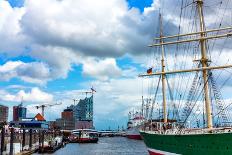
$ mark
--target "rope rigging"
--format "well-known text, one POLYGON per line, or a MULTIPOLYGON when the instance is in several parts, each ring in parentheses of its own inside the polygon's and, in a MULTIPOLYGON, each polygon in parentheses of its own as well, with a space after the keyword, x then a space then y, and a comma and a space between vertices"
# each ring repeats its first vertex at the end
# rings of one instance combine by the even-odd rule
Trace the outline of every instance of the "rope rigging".
POLYGON ((154 98, 152 104, 150 114, 149 119, 152 119, 154 106, 155 102, 156 102, 157 96, 158 91, 161 79, 161 77, 160 75, 158 82, 157 88, 156 89, 154 98))

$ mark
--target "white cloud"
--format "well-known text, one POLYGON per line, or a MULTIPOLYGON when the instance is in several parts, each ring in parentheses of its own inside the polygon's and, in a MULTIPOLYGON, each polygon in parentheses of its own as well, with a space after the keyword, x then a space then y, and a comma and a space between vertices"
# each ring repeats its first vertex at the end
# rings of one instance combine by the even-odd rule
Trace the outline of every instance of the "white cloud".
POLYGON ((2 101, 15 102, 21 102, 22 98, 24 100, 22 101, 33 103, 50 102, 54 101, 53 100, 53 95, 48 93, 44 92, 38 88, 36 86, 29 91, 27 91, 21 90, 14 94, 3 90, 0 91, 0 98, 2 101))
MULTIPOLYGON (((0 29, 1 36, 7 36, 1 39, 8 43, 6 47, 10 47, 14 48, 14 55, 11 51, 0 46, 0 51, 7 56, 25 55, 42 62, 46 63, 49 67, 53 76, 51 78, 66 78, 67 74, 72 68, 72 64, 78 64, 83 63, 80 59, 88 57, 98 57, 95 59, 101 58, 122 56, 126 53, 131 53, 135 54, 144 52, 145 47, 153 36, 150 30, 154 29, 151 23, 154 14, 150 13, 143 14, 136 8, 129 9, 125 0, 112 0, 97 2, 94 0, 76 0, 75 2, 72 0, 59 1, 55 0, 46 0, 34 1, 26 0, 24 6, 20 8, 11 8, 7 1, 0 2, 1 12, 5 18, 1 18, 0 27, 9 24, 15 26, 11 29, 16 30, 9 33, 4 29, 0 29), (11 40, 6 40, 5 38, 15 39, 20 42, 15 42, 11 40), (16 15, 18 15, 13 18, 10 17, 16 15), (13 24, 10 23, 11 19, 13 24), (28 50, 22 50, 26 48, 28 50)), ((31 79, 24 78, 29 81, 34 81, 31 79)))
MULTIPOLYGON (((111 57, 119 57, 129 53, 132 57, 139 54, 145 54, 146 47, 152 39, 156 25, 158 24, 158 14, 160 6, 164 15, 164 28, 165 34, 173 34, 177 32, 179 24, 180 5, 179 1, 158 0, 154 1, 151 7, 147 7, 142 14, 137 8, 128 8, 127 0, 108 0, 107 2, 103 0, 99 1, 91 0, 67 0, 63 1, 51 0, 42 0, 38 1, 26 0, 24 6, 20 8, 12 8, 7 1, 1 1, 0 5, 2 17, 0 20, 0 35, 2 42, 0 46, 0 52, 7 56, 24 55, 30 56, 34 59, 44 62, 48 65, 52 73, 52 79, 57 78, 66 78, 68 73, 72 68, 72 64, 80 64, 84 62, 79 60, 88 57, 102 57, 106 58, 111 57), (26 48, 28 50, 22 50, 26 48)), ((192 29, 188 25, 194 21, 188 13, 183 18, 181 26, 181 31, 187 31, 183 26, 187 27, 187 29, 192 29)), ((207 26, 211 28, 213 24, 217 18, 212 19, 212 14, 207 7, 205 9, 207 13, 205 16, 207 26)), ((213 11, 218 12, 218 16, 223 17, 223 24, 226 25, 225 16, 229 18, 228 9, 225 11, 222 9, 218 8, 213 11)), ((211 6, 212 1, 206 0, 204 5, 211 6)), ((186 7, 184 11, 188 11, 192 7, 186 7)), ((221 8, 226 7, 224 1, 221 8)), ((27 81, 34 81, 30 79, 25 78, 27 81)), ((232 4, 228 2, 228 7, 232 4)), ((102 77, 106 79, 108 77, 102 77)))
POLYGON ((50 77, 50 72, 48 67, 46 64, 37 62, 25 63, 21 61, 8 61, 8 62, 0 66, 0 79, 6 81, 7 81, 13 78, 18 78, 24 81, 31 83, 35 83, 42 84, 46 83, 47 79, 48 81, 50 77))
MULTIPOLYGON (((98 129, 108 128, 108 122, 109 123, 113 123, 117 126, 118 125, 122 126, 122 125, 126 126, 127 115, 129 110, 136 107, 137 109, 141 107, 141 95, 142 84, 141 79, 137 78, 127 78, 123 79, 113 79, 106 81, 96 81, 92 82, 93 87, 98 91, 94 94, 94 114, 95 124, 98 129), (101 123, 105 121, 107 124, 101 123)), ((54 100, 62 100, 63 104, 58 106, 56 106, 49 108, 49 111, 57 111, 48 117, 53 120, 58 117, 60 117, 60 112, 68 106, 73 104, 73 99, 82 99, 86 97, 86 93, 80 93, 87 90, 83 90, 58 91, 53 93, 54 97, 54 100)), ((82 83, 83 88, 89 89, 86 87, 90 83, 82 83)), ((144 81, 144 88, 147 89, 147 81, 144 81)))
POLYGON ((33 51, 30 53, 32 57, 33 57, 46 63, 49 67, 51 72, 51 76, 49 76, 53 79, 60 78, 66 78, 69 71, 72 70, 71 63, 79 64, 80 62, 83 58, 80 54, 75 54, 72 50, 62 47, 46 46, 42 46, 34 45, 33 47, 33 51))
POLYGON ((22 32, 21 34, 21 27, 19 23, 22 18, 23 14, 25 13, 25 9, 23 8, 12 8, 8 2, 9 1, 1 0, 0 3, 0 12, 1 16, 0 21, 0 38, 1 42, 0 47, 0 53, 6 53, 7 51, 7 55, 11 56, 15 56, 19 55, 24 52, 23 51, 27 43, 28 44, 29 43, 26 37, 22 32))
POLYGON ((89 76, 94 77, 100 80, 108 80, 108 79, 117 77, 121 76, 122 72, 120 68, 117 66, 116 61, 115 59, 111 58, 106 58, 108 59, 100 60, 93 59, 89 59, 85 61, 84 60, 83 67, 83 74, 89 76))

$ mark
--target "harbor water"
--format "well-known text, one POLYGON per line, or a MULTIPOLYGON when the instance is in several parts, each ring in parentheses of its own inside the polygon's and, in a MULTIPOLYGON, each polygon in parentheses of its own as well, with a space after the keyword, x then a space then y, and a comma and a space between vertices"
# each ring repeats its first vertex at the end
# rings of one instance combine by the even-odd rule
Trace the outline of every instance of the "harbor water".
MULTIPOLYGON (((99 139, 98 143, 94 144, 93 143, 85 144, 72 143, 68 144, 63 148, 62 148, 54 153, 52 154, 57 155, 148 155, 145 144, 144 143, 142 140, 134 140, 128 139, 124 137, 106 137, 104 138, 99 138, 99 139)), ((35 154, 33 155, 37 155, 39 154, 35 154)))

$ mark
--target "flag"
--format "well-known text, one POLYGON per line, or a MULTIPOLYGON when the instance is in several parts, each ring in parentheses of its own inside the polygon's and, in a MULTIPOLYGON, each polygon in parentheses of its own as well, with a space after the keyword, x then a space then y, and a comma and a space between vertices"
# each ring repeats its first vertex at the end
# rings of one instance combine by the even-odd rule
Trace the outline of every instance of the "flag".
POLYGON ((147 74, 152 74, 152 67, 147 70, 147 74))

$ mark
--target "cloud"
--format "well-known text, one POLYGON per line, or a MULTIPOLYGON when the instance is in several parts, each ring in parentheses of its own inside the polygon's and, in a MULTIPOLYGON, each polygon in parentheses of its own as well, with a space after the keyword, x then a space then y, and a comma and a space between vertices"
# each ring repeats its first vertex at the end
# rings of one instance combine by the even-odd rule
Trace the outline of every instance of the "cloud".
POLYGON ((90 59, 88 60, 83 63, 83 74, 87 76, 94 77, 100 80, 107 80, 111 78, 113 78, 120 77, 122 73, 121 69, 117 66, 116 61, 116 60, 112 58, 108 58, 103 60, 90 59))
POLYGON ((48 67, 46 64, 37 62, 25 63, 21 61, 8 61, 8 62, 0 66, 0 80, 7 81, 8 81, 13 78, 18 78, 24 81, 31 83, 35 83, 42 84, 46 82, 50 77, 50 72, 48 67))
MULTIPOLYGON (((114 78, 120 75, 120 69, 112 63, 110 67, 104 67, 107 71, 99 69, 94 73, 89 73, 85 70, 88 66, 83 59, 93 59, 98 62, 100 67, 107 59, 112 58, 112 59, 124 56, 125 54, 140 55, 147 51, 147 46, 153 36, 154 25, 158 23, 156 17, 158 13, 158 2, 156 2, 150 7, 146 8, 146 12, 141 12, 136 8, 129 8, 126 0, 110 0, 106 2, 102 0, 102 3, 91 0, 86 1, 82 0, 78 0, 74 2, 70 0, 63 1, 51 0, 32 1, 26 0, 23 7, 19 8, 11 8, 7 1, 1 3, 2 9, 2 13, 7 17, 2 19, 2 25, 7 24, 9 12, 12 14, 17 14, 17 18, 11 18, 16 32, 12 34, 7 33, 2 29, 2 33, 10 38, 16 38, 24 43, 14 43, 10 47, 14 47, 14 55, 11 54, 9 50, 0 49, 1 52, 7 56, 25 55, 30 57, 47 65, 51 73, 49 78, 53 79, 62 78, 66 78, 73 65, 83 64, 84 75, 92 76, 98 79, 105 79, 114 78), (112 66, 112 71, 108 69, 112 66), (114 75, 111 73, 115 71, 114 75), (99 73, 102 73, 101 77, 99 73)), ((25 77, 24 80, 39 83, 31 79, 25 77)), ((173 25, 175 30, 175 24, 167 23, 173 25)), ((10 40, 6 42, 12 43, 10 40)), ((169 28, 168 30, 174 30, 169 28)))
POLYGON ((0 53, 6 54, 8 56, 17 56, 23 53, 24 50, 26 45, 29 43, 26 36, 22 33, 20 23, 19 23, 22 18, 22 17, 25 12, 25 8, 12 8, 8 2, 8 1, 3 0, 1 1, 0 2, 0 11, 1 15, 0 22, 0 38, 1 42, 0 47, 0 53))
MULTIPOLYGON (((180 1, 156 0, 151 6, 144 9, 144 12, 140 12, 138 8, 129 8, 126 0, 109 0, 106 2, 102 0, 97 2, 94 0, 76 0, 75 2, 71 0, 60 1, 54 0, 44 0, 36 1, 26 0, 23 7, 19 8, 12 8, 7 1, 1 1, 0 5, 1 9, 2 17, 0 21, 0 34, 5 38, 0 38, 3 42, 0 46, 0 52, 8 56, 26 55, 47 64, 52 72, 53 79, 60 78, 66 78, 68 73, 72 68, 72 64, 83 64, 82 58, 92 58, 101 59, 122 57, 126 54, 132 55, 132 57, 145 54, 147 50, 146 46, 149 44, 154 36, 157 25, 159 24, 158 19, 159 7, 164 14, 164 31, 165 35, 178 33, 180 9, 181 5, 180 1)), ((192 23, 196 22, 192 15, 191 8, 186 1, 183 13, 181 27, 181 31, 193 30, 192 23), (189 14, 185 13, 190 10, 189 14)), ((222 10, 232 4, 224 2, 221 4, 218 2, 222 7, 218 7, 213 11, 218 13, 218 16, 223 17, 222 24, 226 25, 225 16, 230 18, 229 9, 222 10)), ((206 27, 213 27, 215 20, 220 18, 212 18, 212 14, 209 7, 205 7, 206 27)), ((218 3, 207 0, 204 6, 211 6, 218 3)))
POLYGON ((84 59, 81 55, 75 54, 72 50, 65 48, 61 47, 47 46, 43 46, 35 45, 34 44, 33 49, 30 54, 31 54, 31 56, 39 61, 41 61, 46 62, 46 63, 49 67, 51 72, 50 76, 52 79, 61 78, 66 78, 68 73, 68 72, 72 70, 72 65, 70 64, 78 64, 84 59))
POLYGON ((31 57, 37 61, 43 62, 47 64, 52 72, 53 78, 66 78, 68 73, 72 68, 72 64, 79 64, 84 63, 79 59, 88 58, 101 58, 105 59, 109 57, 113 58, 122 56, 127 53, 138 54, 142 54, 152 35, 151 30, 153 29, 151 22, 154 14, 150 13, 143 14, 138 9, 134 8, 129 9, 126 0, 113 0, 98 2, 91 0, 79 0, 75 1, 69 0, 64 1, 50 0, 32 1, 26 0, 23 7, 19 8, 11 8, 7 1, 1 2, 1 11, 5 18, 1 18, 0 27, 6 27, 12 19, 13 32, 4 30, 6 29, 0 29, 2 36, 6 37, 1 39, 7 42, 6 47, 12 47, 12 50, 0 47, 0 51, 5 55, 9 57, 13 57, 21 55, 25 55, 31 57), (6 38, 16 39, 18 42, 4 39, 6 38))
MULTIPOLYGON (((97 80, 92 82, 93 87, 98 91, 94 95, 94 122, 98 130, 99 129, 107 129, 109 124, 114 125, 113 128, 117 128, 119 126, 126 126, 127 115, 129 110, 135 107, 140 110, 141 104, 141 92, 142 84, 140 79, 136 78, 126 78, 122 79, 111 79, 107 81, 101 81, 97 80)), ((68 106, 73 104, 73 99, 82 99, 86 97, 86 93, 80 93, 87 90, 81 89, 76 90, 68 90, 70 91, 60 90, 53 93, 54 100, 62 100, 63 104, 58 106, 51 107, 49 111, 57 111, 48 117, 53 120, 56 118, 60 117, 60 112, 68 106)), ((89 89, 85 87, 90 83, 82 83, 82 87, 87 89, 89 89)))
MULTIPOLYGON (((23 30, 23 32, 38 44, 45 46, 60 46, 73 49, 73 50, 78 51, 88 56, 119 56, 126 52, 132 51, 128 43, 132 42, 132 38, 140 44, 142 43, 147 34, 143 32, 143 36, 137 28, 143 22, 142 17, 138 10, 134 9, 129 11, 125 0, 113 0, 98 2, 91 0, 86 1, 78 0, 74 2, 72 0, 60 1, 50 0, 48 1, 42 0, 38 2, 34 1, 26 1, 25 5, 26 11, 22 18, 21 23, 23 30), (45 8, 49 6, 52 7, 41 12, 41 8, 45 8), (133 24, 134 28, 129 28, 127 24, 133 24), (130 23, 126 22, 130 20, 130 23)), ((137 46, 136 42, 134 42, 133 46, 137 46)))
POLYGON ((36 86, 29 91, 27 91, 21 90, 14 94, 6 91, 5 90, 1 90, 0 93, 0 97, 2 101, 13 102, 21 102, 22 98, 24 102, 36 103, 47 102, 52 102, 53 100, 53 95, 48 93, 44 92, 38 88, 36 86))

